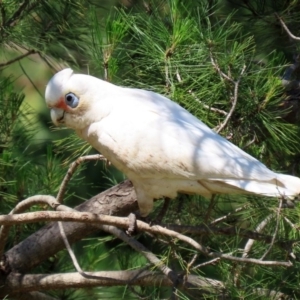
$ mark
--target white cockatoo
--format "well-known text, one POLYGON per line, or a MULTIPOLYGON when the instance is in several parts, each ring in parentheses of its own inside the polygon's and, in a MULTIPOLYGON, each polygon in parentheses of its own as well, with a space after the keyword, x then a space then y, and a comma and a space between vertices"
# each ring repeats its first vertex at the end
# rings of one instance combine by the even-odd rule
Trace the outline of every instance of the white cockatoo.
POLYGON ((146 216, 150 213, 153 207, 153 200, 163 197, 175 198, 178 192, 198 194, 209 197, 213 194, 234 194, 250 193, 273 197, 284 197, 288 199, 295 199, 300 194, 300 179, 293 176, 276 173, 270 170, 263 164, 234 145, 216 133, 182 107, 165 97, 154 92, 138 89, 120 87, 88 75, 74 74, 72 69, 67 68, 54 75, 47 85, 45 94, 46 102, 51 111, 51 118, 55 125, 63 124, 68 127, 74 129, 78 136, 86 141, 102 154, 131 180, 135 189, 141 215, 146 216))

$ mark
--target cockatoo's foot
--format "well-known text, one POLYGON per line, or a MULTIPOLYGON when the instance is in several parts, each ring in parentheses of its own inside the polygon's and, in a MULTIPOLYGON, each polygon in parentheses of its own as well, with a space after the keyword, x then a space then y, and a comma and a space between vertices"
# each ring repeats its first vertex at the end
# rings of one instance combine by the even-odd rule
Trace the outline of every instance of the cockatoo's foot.
POLYGON ((128 217, 129 221, 129 225, 127 230, 126 232, 130 237, 136 230, 136 223, 137 217, 136 213, 130 213, 128 217))
POLYGON ((137 211, 133 213, 130 213, 128 217, 129 221, 129 225, 127 231, 126 229, 126 233, 130 236, 135 233, 137 228, 136 223, 137 220, 140 220, 146 223, 152 224, 151 223, 151 221, 149 217, 142 217, 139 211, 137 211))
POLYGON ((136 223, 137 219, 138 219, 147 223, 148 223, 148 219, 147 217, 143 217, 141 216, 139 211, 138 211, 134 213, 130 213, 128 217, 129 221, 129 225, 127 230, 126 233, 130 236, 135 233, 137 228, 136 223))

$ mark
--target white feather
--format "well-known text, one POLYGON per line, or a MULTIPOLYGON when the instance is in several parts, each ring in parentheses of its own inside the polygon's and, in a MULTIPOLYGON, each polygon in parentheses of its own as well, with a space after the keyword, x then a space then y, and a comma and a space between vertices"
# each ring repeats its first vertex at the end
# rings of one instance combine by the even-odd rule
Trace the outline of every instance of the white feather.
POLYGON ((132 181, 136 190, 141 214, 146 216, 151 211, 154 198, 159 198, 163 196, 174 198, 178 192, 195 193, 208 197, 214 193, 252 193, 274 197, 283 196, 294 199, 300 192, 300 179, 292 176, 278 174, 270 170, 264 165, 216 133, 176 103, 158 94, 143 90, 124 88, 113 85, 91 76, 76 74, 70 75, 70 71, 63 70, 55 75, 47 86, 46 95, 46 101, 50 107, 55 107, 55 99, 71 92, 79 97, 81 106, 65 114, 64 121, 65 125, 74 129, 80 137, 84 139, 105 156, 132 181))

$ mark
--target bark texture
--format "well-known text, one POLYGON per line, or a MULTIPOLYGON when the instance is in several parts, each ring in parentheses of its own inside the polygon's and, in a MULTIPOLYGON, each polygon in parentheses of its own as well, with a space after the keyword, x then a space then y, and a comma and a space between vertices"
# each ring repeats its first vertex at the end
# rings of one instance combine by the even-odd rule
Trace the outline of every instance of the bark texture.
MULTIPOLYGON (((60 235, 57 223, 46 224, 47 225, 21 242, 5 253, 7 265, 12 272, 27 273, 31 269, 38 265, 43 261, 52 256, 59 251, 65 248, 63 241, 60 235)), ((135 191, 130 181, 127 180, 93 197, 75 208, 77 211, 85 211, 99 214, 119 216, 128 216, 130 212, 138 210, 135 191)), ((99 226, 73 222, 64 222, 64 229, 70 243, 73 243, 99 230, 99 226)))

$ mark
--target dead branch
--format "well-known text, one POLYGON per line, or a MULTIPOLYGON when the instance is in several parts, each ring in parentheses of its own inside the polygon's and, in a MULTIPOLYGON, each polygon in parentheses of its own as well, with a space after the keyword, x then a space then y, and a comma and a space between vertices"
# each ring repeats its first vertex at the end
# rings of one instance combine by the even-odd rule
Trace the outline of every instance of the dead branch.
POLYGON ((246 68, 246 65, 244 65, 242 69, 239 77, 237 81, 234 81, 234 93, 232 106, 224 121, 215 129, 217 133, 218 133, 225 128, 233 113, 235 109, 237 103, 238 97, 238 90, 240 81, 244 72, 246 68))
POLYGON ((103 230, 113 235, 122 240, 129 245, 135 250, 141 254, 145 256, 145 257, 153 266, 157 268, 166 276, 173 282, 174 286, 177 286, 179 282, 179 279, 176 273, 166 265, 142 244, 135 239, 129 236, 119 229, 114 226, 103 226, 103 230))
POLYGON ((220 75, 222 79, 223 78, 228 81, 234 84, 234 92, 232 106, 225 119, 221 124, 214 128, 214 130, 218 133, 225 128, 233 113, 235 109, 237 103, 238 97, 238 90, 241 79, 246 69, 246 65, 244 65, 241 71, 237 80, 234 80, 231 76, 226 74, 222 71, 217 63, 213 57, 212 51, 210 49, 210 56, 211 62, 213 66, 217 71, 220 75))
MULTIPOLYGON (((117 281, 119 282, 118 286, 155 286, 159 287, 164 286, 169 287, 174 285, 168 277, 157 272, 137 269, 139 270, 123 271, 111 271, 89 272, 87 273, 92 276, 97 276, 100 280, 95 280, 84 278, 77 273, 45 274, 27 274, 11 273, 6 279, 6 285, 4 291, 8 294, 29 291, 44 291, 56 289, 77 288, 84 288, 102 286, 115 286, 117 281)), ((221 291, 225 288, 223 283, 217 280, 206 278, 202 278, 197 275, 188 275, 181 283, 178 287, 184 289, 195 288, 203 290, 207 292, 212 291, 221 291)))
POLYGON ((222 71, 219 66, 214 59, 211 50, 210 53, 210 59, 213 66, 217 71, 221 77, 222 78, 223 78, 229 81, 230 82, 235 83, 233 79, 229 76, 223 72, 222 71))
POLYGON ((194 270, 199 269, 197 268, 201 268, 208 265, 216 264, 220 259, 221 258, 215 258, 211 260, 197 265, 192 268, 194 270))
MULTIPOLYGON (((258 226, 256 227, 255 232, 260 233, 263 231, 266 226, 274 216, 274 214, 272 214, 268 216, 261 222, 260 222, 258 226)), ((242 256, 244 258, 248 257, 249 254, 254 244, 255 240, 253 239, 249 239, 245 245, 242 256)), ((236 270, 234 276, 234 281, 236 286, 238 285, 238 281, 241 273, 243 270, 243 266, 239 266, 236 270)), ((272 244, 273 238, 273 237, 272 237, 271 242, 272 244)))
POLYGON ((225 116, 229 115, 228 114, 226 111, 212 107, 208 105, 203 103, 195 94, 192 90, 187 91, 192 95, 197 102, 201 104, 204 108, 214 112, 216 112, 225 116))
MULTIPOLYGON (((44 274, 26 274, 12 273, 7 277, 6 282, 5 292, 13 296, 22 292, 25 296, 18 299, 24 300, 31 299, 54 300, 56 299, 36 291, 42 290, 43 291, 58 289, 77 288, 89 288, 103 286, 115 286, 117 281, 119 282, 118 286, 168 287, 172 287, 173 283, 168 277, 157 272, 140 269, 136 269, 138 270, 87 272, 91 276, 99 278, 99 280, 94 280, 81 277, 78 273, 44 274), (26 295, 32 295, 31 298, 26 295), (26 290, 28 293, 25 295, 26 290), (40 298, 37 296, 43 296, 40 298)), ((217 293, 224 294, 225 289, 224 282, 217 280, 208 278, 204 278, 198 275, 187 275, 176 287, 182 290, 197 290, 206 293, 217 293)), ((288 299, 286 294, 278 291, 257 288, 252 291, 255 295, 268 297, 273 300, 288 299)))
MULTIPOLYGON (((53 196, 47 195, 36 195, 31 197, 30 197, 18 203, 15 208, 11 211, 9 215, 16 214, 23 212, 27 209, 34 205, 41 204, 46 204, 54 209, 58 208, 58 206, 60 206, 59 210, 69 210, 69 208, 65 206, 59 204, 53 196)), ((7 239, 9 234, 10 226, 8 225, 2 225, 0 229, 0 257, 2 256, 7 239)))
POLYGON ((277 236, 279 227, 280 215, 281 210, 282 206, 282 201, 283 203, 282 197, 279 202, 279 206, 277 210, 276 221, 275 231, 274 232, 273 237, 268 249, 266 251, 261 258, 261 260, 265 259, 265 258, 270 252, 275 242, 275 240, 277 236))
MULTIPOLYGON (((28 272, 28 271, 59 251, 65 248, 63 241, 60 236, 57 222, 47 225, 24 240, 6 252, 5 254, 8 264, 13 271, 28 272)), ((130 181, 127 180, 91 198, 75 208, 78 211, 89 211, 99 214, 121 216, 128 216, 130 212, 138 210, 138 206, 134 189, 130 181)), ((64 229, 70 243, 71 244, 91 234, 101 230, 101 225, 94 225, 75 222, 69 222, 64 224, 64 229)))
MULTIPOLYGON (((101 215, 85 212, 61 212, 44 211, 40 212, 36 212, 14 215, 10 215, 0 216, 0 223, 7 225, 38 222, 43 221, 68 221, 79 222, 87 224, 102 224, 122 227, 123 228, 128 228, 129 224, 129 219, 105 215, 101 215)), ((221 258, 227 260, 245 263, 249 263, 268 266, 283 266, 288 267, 292 266, 292 262, 270 261, 263 261, 258 259, 250 258, 237 257, 219 252, 212 252, 207 248, 189 237, 179 233, 157 225, 151 226, 148 224, 141 221, 137 221, 137 227, 138 231, 145 231, 154 234, 162 234, 182 241, 188 244, 205 255, 212 258, 221 258)))
POLYGON ((280 21, 281 25, 291 39, 295 40, 300 41, 300 37, 298 37, 292 34, 290 30, 289 30, 287 26, 282 19, 276 12, 275 15, 279 21, 280 21))
MULTIPOLYGON (((261 233, 266 226, 274 216, 273 214, 272 214, 268 216, 256 227, 255 232, 260 233, 261 233)), ((246 244, 244 248, 243 254, 242 257, 248 257, 248 253, 249 254, 251 249, 253 245, 255 240, 253 239, 249 239, 246 244)))
MULTIPOLYGON (((63 202, 63 198, 66 190, 67 185, 77 168, 80 164, 87 161, 98 160, 106 160, 102 155, 98 154, 96 155, 92 155, 84 156, 80 157, 73 162, 70 166, 60 186, 60 188, 56 199, 58 203, 62 203, 63 202)), ((81 268, 73 251, 71 247, 64 229, 62 222, 58 222, 59 231, 73 264, 78 273, 82 275, 84 277, 89 277, 81 268)))
POLYGON ((24 58, 32 54, 37 54, 35 53, 39 52, 33 49, 29 50, 25 53, 19 56, 17 56, 17 57, 6 62, 0 63, 0 68, 3 67, 7 66, 14 63, 15 62, 19 61, 24 58))
POLYGON ((62 203, 63 202, 63 198, 67 187, 67 185, 77 168, 80 164, 84 162, 88 161, 107 160, 102 155, 98 154, 94 155, 89 155, 80 157, 73 162, 70 166, 60 186, 59 192, 58 193, 56 199, 58 203, 62 203))
POLYGON ((232 212, 231 212, 226 215, 216 219, 211 222, 210 221, 210 225, 215 225, 221 222, 226 220, 232 216, 233 214, 241 211, 249 207, 249 204, 247 204, 242 206, 238 208, 237 208, 232 212))

